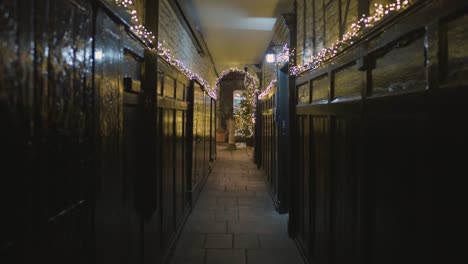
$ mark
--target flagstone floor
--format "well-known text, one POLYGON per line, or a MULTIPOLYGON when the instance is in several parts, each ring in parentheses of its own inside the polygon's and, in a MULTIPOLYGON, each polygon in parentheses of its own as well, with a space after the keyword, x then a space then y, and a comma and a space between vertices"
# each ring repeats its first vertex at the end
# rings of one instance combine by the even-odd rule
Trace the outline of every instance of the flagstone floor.
POLYGON ((197 203, 187 222, 179 240, 172 258, 171 264, 303 264, 302 259, 293 241, 287 236, 287 215, 281 215, 276 212, 262 175, 253 162, 253 148, 241 147, 233 151, 227 151, 225 146, 219 146, 217 150, 217 162, 209 177, 197 203))

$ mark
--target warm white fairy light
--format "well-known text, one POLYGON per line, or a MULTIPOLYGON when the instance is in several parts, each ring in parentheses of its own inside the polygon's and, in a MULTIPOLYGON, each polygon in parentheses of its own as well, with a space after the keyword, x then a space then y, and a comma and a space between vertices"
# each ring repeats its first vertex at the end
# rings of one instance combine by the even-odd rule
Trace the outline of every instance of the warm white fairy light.
POLYGON ((258 99, 259 97, 259 100, 263 99, 266 95, 268 95, 273 88, 276 87, 277 80, 275 79, 276 80, 272 80, 268 86, 263 92, 259 94, 258 99))
POLYGON ((198 74, 193 72, 181 61, 177 59, 172 57, 171 52, 168 48, 165 48, 163 44, 159 42, 154 43, 156 37, 151 31, 147 29, 140 23, 137 12, 134 5, 133 1, 129 0, 115 0, 115 2, 118 6, 122 6, 130 9, 131 18, 133 26, 130 27, 131 31, 135 34, 147 44, 149 48, 155 50, 160 57, 168 63, 178 69, 192 80, 197 80, 200 84, 204 86, 207 92, 212 98, 217 99, 217 92, 212 89, 208 82, 204 79, 198 74))
POLYGON ((355 39, 362 35, 363 29, 373 27, 377 22, 381 21, 384 17, 407 8, 410 4, 408 0, 395 0, 397 1, 389 5, 375 4, 375 13, 367 17, 364 15, 355 23, 351 24, 351 29, 343 35, 342 39, 335 42, 328 48, 324 48, 318 52, 314 57, 313 55, 302 65, 298 65, 291 68, 290 74, 296 76, 303 72, 310 70, 313 70, 319 67, 325 62, 335 57, 338 53, 341 50, 348 45, 353 44, 355 39))
POLYGON ((244 95, 242 100, 246 101, 248 105, 251 105, 251 109, 249 111, 247 107, 242 107, 242 102, 240 107, 234 110, 233 116, 235 120, 236 124, 236 135, 244 136, 245 137, 253 135, 255 119, 256 103, 255 98, 259 91, 259 82, 258 78, 254 75, 252 75, 245 71, 235 68, 230 68, 230 69, 223 71, 217 81, 214 91, 217 93, 222 80, 226 76, 231 73, 244 74, 244 95), (243 128, 248 128, 249 134, 244 134, 243 128), (244 118, 248 112, 250 112, 250 116, 248 118, 244 118))
POLYGON ((256 106, 255 95, 258 94, 259 90, 259 81, 257 77, 248 73, 248 72, 235 68, 231 68, 222 72, 216 83, 215 90, 214 88, 214 93, 218 94, 220 88, 219 87, 223 78, 229 74, 232 73, 244 74, 245 78, 244 79, 244 88, 246 92, 251 94, 249 96, 245 96, 248 98, 250 104, 252 105, 253 113, 255 112, 256 106))
POLYGON ((282 64, 289 61, 292 55, 293 57, 294 55, 294 50, 290 49, 289 49, 287 44, 285 44, 282 49, 282 50, 277 56, 277 62, 278 64, 282 64))
POLYGON ((230 69, 223 71, 221 75, 219 77, 216 83, 214 91, 218 94, 220 84, 223 78, 229 74, 232 73, 245 74, 244 85, 244 87, 254 89, 252 90, 257 90, 259 81, 257 77, 252 75, 245 71, 235 68, 230 68, 230 69))

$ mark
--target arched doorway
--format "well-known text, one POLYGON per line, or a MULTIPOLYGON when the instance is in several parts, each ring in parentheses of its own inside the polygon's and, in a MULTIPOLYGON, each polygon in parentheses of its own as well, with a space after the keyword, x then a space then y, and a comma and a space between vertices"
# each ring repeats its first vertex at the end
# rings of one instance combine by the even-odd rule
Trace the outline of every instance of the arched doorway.
POLYGON ((224 133, 224 140, 218 140, 218 142, 223 142, 227 141, 227 120, 234 120, 236 129, 236 135, 238 140, 242 141, 253 136, 254 126, 254 117, 256 98, 258 91, 258 78, 255 76, 247 72, 247 70, 230 69, 222 73, 216 84, 215 90, 218 98, 217 129, 218 135, 224 133), (239 107, 235 109, 234 107, 235 101, 237 102, 239 107))

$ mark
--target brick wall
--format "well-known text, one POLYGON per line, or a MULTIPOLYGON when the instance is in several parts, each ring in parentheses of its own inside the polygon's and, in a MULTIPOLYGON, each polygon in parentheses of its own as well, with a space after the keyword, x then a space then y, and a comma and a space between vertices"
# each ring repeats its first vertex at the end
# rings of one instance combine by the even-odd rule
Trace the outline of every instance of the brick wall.
POLYGON ((159 41, 164 43, 166 47, 170 49, 173 56, 182 61, 194 72, 200 74, 213 88, 217 79, 215 68, 210 57, 207 53, 203 57, 199 55, 190 37, 180 22, 169 3, 168 0, 160 0, 159 21, 159 41))
POLYGON ((137 11, 138 19, 141 21, 145 21, 145 8, 146 0, 134 0, 133 2, 137 11))
MULTIPOLYGON (((297 51, 296 56, 298 64, 302 64, 312 55, 329 46, 341 38, 343 34, 349 30, 352 23, 358 20, 360 15, 358 10, 359 0, 297 0, 297 51)), ((393 2, 393 0, 370 0, 370 9, 373 10, 374 3, 378 2, 385 4, 393 2)))
POLYGON ((315 2, 313 1, 305 1, 303 9, 303 16, 305 13, 305 19, 303 19, 303 26, 306 30, 303 34, 303 45, 304 46, 300 47, 304 49, 303 55, 304 53, 304 58, 310 57, 311 56, 313 51, 314 51, 314 34, 313 25, 315 8, 315 2))
POLYGON ((304 6, 305 0, 297 0, 297 19, 296 17, 297 25, 297 42, 296 57, 296 61, 299 65, 303 63, 303 58, 305 34, 305 29, 308 27, 305 27, 304 22, 304 6))

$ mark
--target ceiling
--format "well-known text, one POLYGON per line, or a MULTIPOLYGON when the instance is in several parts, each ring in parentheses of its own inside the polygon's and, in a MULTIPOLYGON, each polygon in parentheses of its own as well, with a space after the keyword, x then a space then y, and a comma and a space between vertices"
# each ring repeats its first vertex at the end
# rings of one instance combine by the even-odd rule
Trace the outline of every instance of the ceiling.
POLYGON ((272 29, 278 15, 293 12, 293 0, 186 0, 184 1, 191 13, 190 15, 198 30, 202 35, 216 65, 218 69, 222 65, 257 64, 262 61, 262 57, 270 42, 272 37, 272 29))

